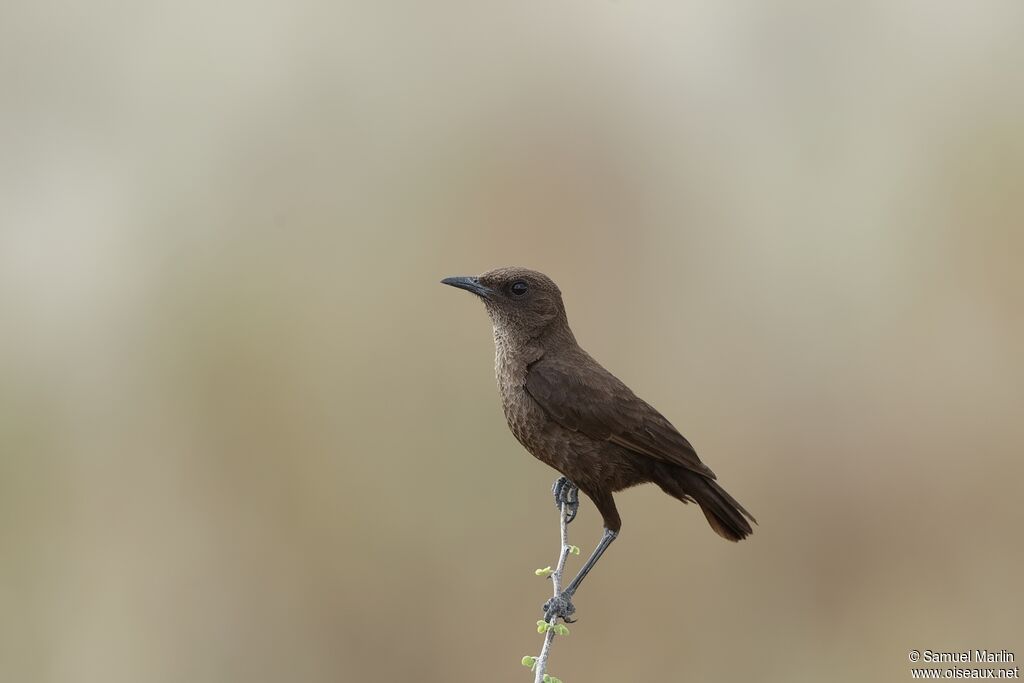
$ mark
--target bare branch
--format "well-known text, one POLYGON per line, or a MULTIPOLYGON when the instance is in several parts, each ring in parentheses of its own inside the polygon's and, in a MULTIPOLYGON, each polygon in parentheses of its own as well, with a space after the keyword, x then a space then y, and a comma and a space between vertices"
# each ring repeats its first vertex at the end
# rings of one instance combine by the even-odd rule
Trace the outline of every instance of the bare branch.
MULTIPOLYGON (((568 542, 567 530, 568 524, 568 506, 566 502, 562 502, 560 509, 560 551, 557 565, 551 576, 553 591, 553 597, 556 598, 561 594, 563 573, 567 558, 571 551, 571 547, 568 542)), ((543 679, 546 672, 547 663, 553 641, 556 634, 554 628, 558 620, 558 616, 553 616, 549 622, 549 628, 545 631, 543 644, 541 652, 536 661, 535 668, 535 683, 543 683, 543 679)))

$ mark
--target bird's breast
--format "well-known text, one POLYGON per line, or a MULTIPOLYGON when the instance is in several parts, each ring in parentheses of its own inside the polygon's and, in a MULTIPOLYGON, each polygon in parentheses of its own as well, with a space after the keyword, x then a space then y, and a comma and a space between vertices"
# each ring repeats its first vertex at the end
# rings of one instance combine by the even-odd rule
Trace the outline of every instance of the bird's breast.
POLYGON ((526 378, 530 360, 521 354, 512 353, 504 344, 498 343, 496 347, 495 368, 497 384, 505 416, 511 432, 532 454, 543 460, 543 435, 548 419, 542 408, 532 399, 526 390, 526 378))

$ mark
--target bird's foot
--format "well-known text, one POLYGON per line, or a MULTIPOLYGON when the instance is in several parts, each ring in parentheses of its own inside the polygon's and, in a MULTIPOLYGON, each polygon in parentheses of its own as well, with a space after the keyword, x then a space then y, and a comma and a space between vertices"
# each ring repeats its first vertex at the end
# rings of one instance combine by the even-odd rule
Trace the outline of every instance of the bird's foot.
POLYGON ((560 618, 567 623, 572 623, 576 620, 571 618, 575 611, 575 607, 571 600, 571 594, 563 592, 557 596, 553 597, 546 602, 542 608, 544 612, 544 620, 550 623, 554 619, 560 618))
POLYGON ((554 496, 555 506, 560 509, 564 503, 566 507, 566 524, 571 523, 574 519, 578 511, 579 505, 579 489, 573 482, 566 477, 562 476, 553 483, 552 490, 554 496))

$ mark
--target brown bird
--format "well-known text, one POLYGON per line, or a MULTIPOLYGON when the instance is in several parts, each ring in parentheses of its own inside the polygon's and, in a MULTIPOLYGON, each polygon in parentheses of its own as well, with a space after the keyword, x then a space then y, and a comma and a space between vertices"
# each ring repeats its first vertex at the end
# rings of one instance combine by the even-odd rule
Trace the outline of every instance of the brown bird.
POLYGON ((604 533, 596 549, 560 596, 544 604, 545 621, 557 616, 567 621, 576 610, 571 601, 580 584, 621 530, 621 521, 612 493, 649 481, 682 502, 697 502, 713 530, 727 540, 738 541, 752 533, 753 516, 715 481, 715 475, 699 458, 691 445, 660 413, 637 396, 578 345, 568 323, 559 288, 543 273, 509 266, 490 271, 478 277, 449 277, 441 283, 470 291, 482 299, 493 324, 497 382, 509 428, 528 452, 565 475, 553 485, 556 505, 567 504, 569 522, 575 517, 580 490, 592 500, 603 517, 604 533))

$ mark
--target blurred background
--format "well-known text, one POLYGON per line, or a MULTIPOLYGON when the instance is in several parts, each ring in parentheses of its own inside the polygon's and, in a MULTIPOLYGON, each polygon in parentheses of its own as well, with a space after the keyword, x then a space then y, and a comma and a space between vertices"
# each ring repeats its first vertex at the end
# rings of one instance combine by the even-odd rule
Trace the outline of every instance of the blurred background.
MULTIPOLYGON (((344 3, 53 3, 5 2, 0 24, 0 680, 48 682, 399 681, 529 681, 519 659, 540 649, 534 626, 550 585, 532 574, 557 556, 557 516, 548 490, 555 473, 527 455, 507 431, 494 385, 491 328, 480 303, 437 280, 516 263, 548 272, 559 284, 580 343, 674 422, 762 525, 740 545, 721 542, 698 512, 647 486, 618 495, 624 532, 577 597, 579 624, 555 646, 549 670, 566 681, 849 681, 909 679, 908 649, 1006 648, 1024 657, 1022 506, 1024 379, 1024 6, 1017 2, 677 3, 639 1, 344 3)), ((570 538, 589 553, 600 534, 600 518, 586 501, 570 538)))

